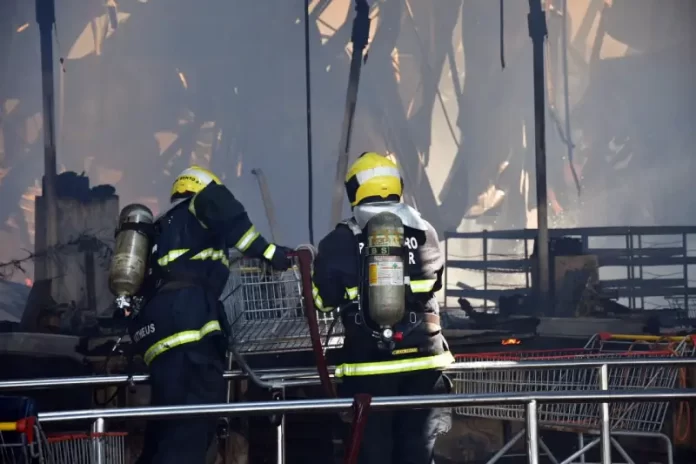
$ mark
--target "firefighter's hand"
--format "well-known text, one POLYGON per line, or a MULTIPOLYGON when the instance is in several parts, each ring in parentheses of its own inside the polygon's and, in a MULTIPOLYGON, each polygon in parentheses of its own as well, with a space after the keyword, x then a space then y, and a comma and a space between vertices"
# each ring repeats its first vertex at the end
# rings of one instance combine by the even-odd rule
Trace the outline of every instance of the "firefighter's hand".
POLYGON ((292 264, 287 254, 293 250, 286 247, 276 245, 276 249, 270 261, 270 263, 274 270, 279 271, 284 271, 290 268, 292 264))

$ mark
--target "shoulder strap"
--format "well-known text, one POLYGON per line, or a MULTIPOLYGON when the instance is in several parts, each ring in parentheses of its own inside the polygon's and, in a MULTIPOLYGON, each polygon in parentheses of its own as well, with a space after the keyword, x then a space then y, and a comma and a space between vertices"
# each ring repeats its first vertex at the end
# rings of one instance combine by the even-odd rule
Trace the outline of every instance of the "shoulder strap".
POLYGON ((339 223, 339 225, 344 225, 348 227, 353 233, 355 236, 359 236, 363 233, 361 229, 357 223, 354 218, 349 218, 344 220, 339 223))

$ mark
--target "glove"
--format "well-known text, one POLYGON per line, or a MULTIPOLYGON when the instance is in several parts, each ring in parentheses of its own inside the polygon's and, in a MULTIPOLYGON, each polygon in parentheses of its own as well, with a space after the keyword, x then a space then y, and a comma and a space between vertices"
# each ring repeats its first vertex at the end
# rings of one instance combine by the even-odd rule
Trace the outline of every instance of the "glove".
POLYGON ((274 270, 279 271, 284 271, 290 268, 292 264, 290 258, 288 257, 288 253, 292 252, 292 249, 282 246, 276 245, 276 249, 272 257, 269 261, 274 270))

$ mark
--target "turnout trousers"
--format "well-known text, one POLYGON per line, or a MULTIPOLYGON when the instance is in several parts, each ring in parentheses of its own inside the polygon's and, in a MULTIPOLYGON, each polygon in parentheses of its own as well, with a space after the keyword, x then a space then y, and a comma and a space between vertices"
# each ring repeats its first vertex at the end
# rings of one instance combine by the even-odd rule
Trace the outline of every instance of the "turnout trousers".
MULTIPOLYGON (((358 459, 359 464, 434 464, 434 448, 437 437, 451 428, 451 415, 449 409, 424 409, 422 410, 404 410, 384 412, 369 412, 358 459)), ((407 373, 365 376, 344 377, 340 391, 342 396, 353 396, 360 393, 369 394, 373 396, 400 396, 449 393, 451 389, 451 382, 441 371, 431 370, 422 370, 407 373)))
MULTIPOLYGON (((151 396, 150 405, 155 406, 174 406, 219 403, 224 403, 226 399, 227 385, 223 376, 225 367, 225 359, 220 343, 222 334, 209 334, 199 341, 173 347, 156 356, 150 364, 150 382, 151 396)), ((163 420, 153 420, 148 422, 145 432, 145 443, 137 464, 204 464, 209 447, 214 442, 218 421, 218 417, 188 417, 163 420)), ((201 300, 203 293, 198 289, 185 289, 156 295, 156 304, 165 309, 162 313, 174 320, 178 320, 197 307, 205 308, 206 302, 201 300)), ((154 322, 158 328, 165 323, 156 318, 154 322)))
MULTIPOLYGON (((209 339, 202 342, 181 346, 164 353, 153 360, 150 370, 152 406, 191 405, 225 402, 226 384, 223 377, 224 361, 209 339), (210 353, 206 353, 201 349, 203 344, 209 345, 210 353)), ((144 447, 137 464, 205 464, 208 450, 215 437, 217 425, 217 418, 181 418, 151 421, 147 424, 144 447)))

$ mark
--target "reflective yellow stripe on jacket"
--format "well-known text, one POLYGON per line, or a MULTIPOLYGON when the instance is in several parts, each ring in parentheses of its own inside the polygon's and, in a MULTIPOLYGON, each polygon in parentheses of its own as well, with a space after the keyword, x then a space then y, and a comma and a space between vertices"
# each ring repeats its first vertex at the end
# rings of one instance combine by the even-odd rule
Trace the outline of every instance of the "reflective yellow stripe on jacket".
POLYGON ((426 293, 432 291, 436 282, 436 279, 424 279, 422 280, 413 280, 409 282, 410 287, 413 293, 426 293))
POLYGON ((225 250, 218 250, 211 248, 207 248, 191 258, 193 260, 204 260, 208 259, 215 260, 220 260, 224 265, 229 267, 229 261, 225 250))
POLYGON ((203 326, 200 330, 183 331, 162 339, 151 346, 145 353, 143 357, 146 364, 148 365, 159 355, 171 349, 185 344, 197 342, 203 339, 205 336, 217 331, 221 331, 221 327, 219 321, 210 321, 203 326))
POLYGON ((268 246, 263 253, 264 258, 270 261, 273 257, 277 248, 275 244, 269 244, 268 246))
POLYGON ((314 303, 316 309, 322 312, 329 312, 333 310, 333 307, 325 307, 322 298, 316 285, 312 281, 312 291, 314 303))
POLYGON ((436 369, 445 368, 456 361, 450 351, 438 355, 391 361, 360 363, 348 363, 337 366, 335 372, 335 377, 378 375, 402 373, 423 370, 436 369))
POLYGON ((243 253, 249 248, 252 244, 260 235, 260 233, 256 231, 255 226, 252 225, 242 236, 237 242, 234 246, 236 248, 243 253))
MULTIPOLYGON (((229 263, 226 250, 206 248, 189 259, 194 260, 220 260, 225 266, 229 266, 229 263)), ((160 266, 164 267, 171 263, 189 251, 189 249, 176 249, 170 251, 164 256, 159 258, 157 261, 160 266)))

